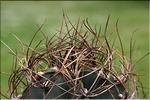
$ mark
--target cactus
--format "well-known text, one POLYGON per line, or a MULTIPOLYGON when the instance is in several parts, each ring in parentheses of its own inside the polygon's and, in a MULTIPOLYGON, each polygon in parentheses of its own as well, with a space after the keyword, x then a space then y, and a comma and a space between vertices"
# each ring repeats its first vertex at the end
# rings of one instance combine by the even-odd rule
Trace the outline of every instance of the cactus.
MULTIPOLYGON (((95 72, 87 76, 84 76, 91 72, 92 71, 87 71, 83 70, 85 71, 81 71, 79 77, 83 77, 83 78, 78 80, 78 85, 76 86, 72 85, 70 80, 70 82, 71 83, 67 83, 69 80, 67 81, 63 75, 64 74, 60 74, 56 75, 56 76, 52 82, 56 84, 53 85, 53 83, 50 87, 50 85, 38 87, 37 87, 33 85, 28 86, 24 92, 23 91, 22 98, 25 99, 43 99, 41 98, 50 99, 56 98, 59 99, 69 99, 76 98, 81 99, 85 98, 96 99, 111 99, 115 98, 117 99, 121 98, 119 94, 123 94, 125 99, 127 97, 125 88, 122 84, 116 83, 113 79, 108 81, 108 80, 99 76, 98 79, 95 84, 93 88, 93 94, 91 89, 91 91, 87 91, 90 89, 94 82, 97 76, 97 73, 95 72), (102 87, 102 83, 104 86, 106 87, 102 87), (103 88, 98 88, 101 87, 103 88), (58 83, 58 87, 57 85, 58 83), (95 92, 94 90, 95 88, 95 92), (60 84, 62 85, 59 85, 60 84), (99 91, 101 92, 98 92, 99 91), (97 92, 99 93, 96 93, 97 92), (102 93, 103 92, 105 93, 102 93)), ((46 73, 45 72, 42 76, 43 76, 49 79, 49 78, 54 77, 52 76, 56 73, 50 72, 46 73)), ((38 81, 41 81, 40 83, 46 83, 46 82, 43 81, 42 77, 40 77, 38 81)), ((51 83, 50 81, 49 84, 51 83)), ((47 81, 47 85, 48 83, 47 81)), ((38 82, 37 84, 39 84, 38 82)))
MULTIPOLYGON (((109 41, 107 38, 107 28, 109 20, 109 15, 106 24, 104 34, 104 36, 99 35, 102 33, 100 27, 99 31, 95 28, 91 27, 87 19, 82 21, 78 20, 78 21, 74 26, 71 22, 67 16, 63 14, 63 20, 61 28, 58 33, 57 33, 51 38, 45 37, 46 42, 45 45, 46 48, 37 50, 39 43, 34 49, 30 47, 37 33, 36 32, 29 45, 27 49, 27 54, 25 60, 19 69, 13 72, 10 78, 9 82, 10 88, 11 98, 20 93, 23 95, 19 98, 28 99, 82 99, 86 98, 93 99, 127 99, 135 96, 136 88, 135 78, 132 75, 132 65, 130 61, 124 56, 123 48, 121 52, 110 45, 109 41), (113 65, 117 58, 120 61, 119 68, 117 68, 113 65), (18 84, 23 84, 23 91, 18 93, 18 89, 20 89, 18 84)), ((116 26, 116 32, 120 41, 121 47, 122 49, 122 44, 120 36, 118 30, 117 21, 116 26)))

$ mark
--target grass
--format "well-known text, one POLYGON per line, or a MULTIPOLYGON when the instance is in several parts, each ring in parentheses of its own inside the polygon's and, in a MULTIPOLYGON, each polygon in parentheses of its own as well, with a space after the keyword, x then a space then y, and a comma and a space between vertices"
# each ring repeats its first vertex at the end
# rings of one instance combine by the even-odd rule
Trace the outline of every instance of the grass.
MULTIPOLYGON (((60 28, 61 24, 62 16, 62 9, 65 10, 72 21, 73 22, 77 21, 78 17, 84 18, 88 17, 90 23, 94 25, 95 24, 104 26, 107 17, 110 13, 111 15, 110 23, 108 27, 108 32, 111 33, 115 28, 115 22, 119 17, 119 33, 120 33, 126 55, 129 56, 129 41, 131 34, 135 29, 139 29, 134 35, 134 40, 136 40, 136 43, 134 51, 134 57, 135 61, 147 52, 149 51, 149 46, 148 42, 149 38, 148 29, 149 28, 148 23, 148 2, 144 1, 142 2, 134 1, 136 2, 126 1, 85 1, 87 2, 81 1, 76 2, 70 1, 65 1, 67 2, 61 1, 58 2, 54 1, 49 2, 47 1, 43 2, 41 1, 35 2, 31 1, 27 2, 19 1, 1 1, 1 40, 4 41, 8 45, 14 50, 21 52, 20 47, 21 47, 18 42, 10 33, 14 33, 15 34, 26 43, 29 43, 33 35, 37 29, 36 24, 40 25, 46 18, 46 21, 42 30, 48 35, 50 36, 56 32, 60 28)), ((7 81, 9 77, 9 73, 11 72, 12 62, 12 56, 8 53, 9 51, 5 46, 1 44, 1 73, 1 87, 1 91, 5 94, 7 94, 8 85, 7 81)), ((149 65, 148 56, 140 62, 136 64, 135 71, 140 75, 140 78, 144 86, 145 91, 147 96, 144 98, 148 98, 149 92, 149 72, 148 63, 149 65)), ((35 40, 40 40, 42 35, 38 35, 35 40)), ((120 46, 116 44, 116 48, 120 49, 120 46)), ((114 35, 112 39, 116 36, 114 35)))

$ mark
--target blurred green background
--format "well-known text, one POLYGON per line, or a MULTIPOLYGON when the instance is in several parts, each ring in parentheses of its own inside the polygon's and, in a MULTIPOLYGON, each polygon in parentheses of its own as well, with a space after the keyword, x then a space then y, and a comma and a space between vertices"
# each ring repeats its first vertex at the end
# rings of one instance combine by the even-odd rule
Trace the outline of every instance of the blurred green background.
MULTIPOLYGON (((129 42, 131 34, 135 29, 139 29, 134 35, 134 39, 136 42, 134 54, 134 61, 135 61, 147 52, 149 51, 149 5, 148 1, 75 1, 19 1, 1 1, 1 40, 5 42, 11 49, 19 51, 21 47, 18 42, 10 33, 16 34, 21 40, 28 44, 36 30, 39 29, 35 26, 38 24, 39 26, 46 18, 46 21, 43 28, 42 27, 43 32, 50 36, 54 33, 60 28, 63 14, 62 9, 66 12, 72 22, 75 23, 80 16, 81 19, 88 18, 90 23, 93 24, 102 25, 103 31, 107 17, 110 13, 111 16, 110 23, 109 22, 108 32, 111 32, 115 30, 115 22, 119 17, 119 29, 127 58, 129 55, 129 42)), ((1 43, 1 63, 0 61, 1 67, 1 90, 3 94, 8 94, 8 80, 12 67, 12 63, 13 59, 11 54, 9 54, 9 50, 1 43)), ((150 97, 149 96, 149 65, 148 56, 140 62, 136 64, 135 69, 136 73, 140 75, 140 78, 144 86, 144 89, 146 93, 146 98, 150 97)), ((36 38, 38 40, 42 39, 39 34, 36 38)), ((117 46, 120 50, 119 45, 117 46)))

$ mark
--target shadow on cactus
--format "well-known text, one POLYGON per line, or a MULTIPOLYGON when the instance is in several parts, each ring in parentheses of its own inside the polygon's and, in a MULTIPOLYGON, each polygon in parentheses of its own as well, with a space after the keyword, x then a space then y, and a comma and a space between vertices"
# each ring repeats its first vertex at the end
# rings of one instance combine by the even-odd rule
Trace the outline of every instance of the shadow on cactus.
POLYGON ((116 23, 116 31, 121 47, 121 52, 113 47, 114 46, 109 43, 109 39, 107 39, 107 28, 110 16, 108 16, 105 27, 104 32, 101 31, 101 27, 97 30, 95 26, 94 28, 90 25, 87 18, 81 22, 80 18, 75 25, 69 19, 67 15, 63 15, 62 25, 59 31, 53 36, 49 38, 43 32, 45 44, 44 48, 39 46, 42 44, 41 40, 34 48, 31 47, 32 43, 38 32, 42 32, 41 27, 42 29, 43 23, 34 35, 29 45, 24 44, 20 41, 27 48, 26 57, 22 59, 18 57, 16 53, 14 54, 16 58, 15 62, 15 66, 17 66, 19 61, 20 67, 18 68, 14 67, 14 70, 11 75, 9 81, 10 98, 36 99, 82 99, 86 98, 93 99, 127 99, 131 98, 136 97, 137 93, 136 86, 135 74, 133 74, 133 69, 134 65, 132 63, 132 38, 130 45, 130 58, 125 57, 121 40, 118 30, 118 20, 116 23), (120 64, 116 65, 113 63, 118 60, 120 64))

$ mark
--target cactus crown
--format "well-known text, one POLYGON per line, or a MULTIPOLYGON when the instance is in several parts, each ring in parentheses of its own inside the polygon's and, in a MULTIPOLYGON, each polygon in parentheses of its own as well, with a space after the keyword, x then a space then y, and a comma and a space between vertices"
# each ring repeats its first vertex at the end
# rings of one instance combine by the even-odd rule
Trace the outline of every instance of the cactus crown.
POLYGON ((20 92, 20 86, 26 89, 22 93, 21 98, 66 98, 64 99, 71 98, 98 98, 96 99, 105 98, 121 98, 123 99, 128 98, 132 98, 136 93, 136 86, 135 79, 132 74, 133 69, 132 68, 132 63, 125 56, 123 50, 122 44, 118 30, 117 21, 116 26, 116 32, 120 41, 121 46, 122 50, 121 52, 113 47, 109 42, 107 35, 107 28, 110 16, 107 17, 106 25, 104 30, 104 34, 102 34, 101 27, 97 30, 95 26, 94 28, 89 25, 88 19, 82 20, 84 21, 78 20, 77 24, 73 24, 69 19, 67 15, 63 15, 62 25, 59 31, 50 38, 45 36, 45 49, 39 47, 41 42, 38 43, 35 48, 31 48, 32 41, 38 32, 41 31, 43 24, 35 34, 27 48, 27 52, 25 60, 21 63, 19 68, 14 70, 10 78, 9 82, 10 90, 10 97, 17 96, 20 92), (114 64, 117 59, 120 63, 117 65, 114 64))

